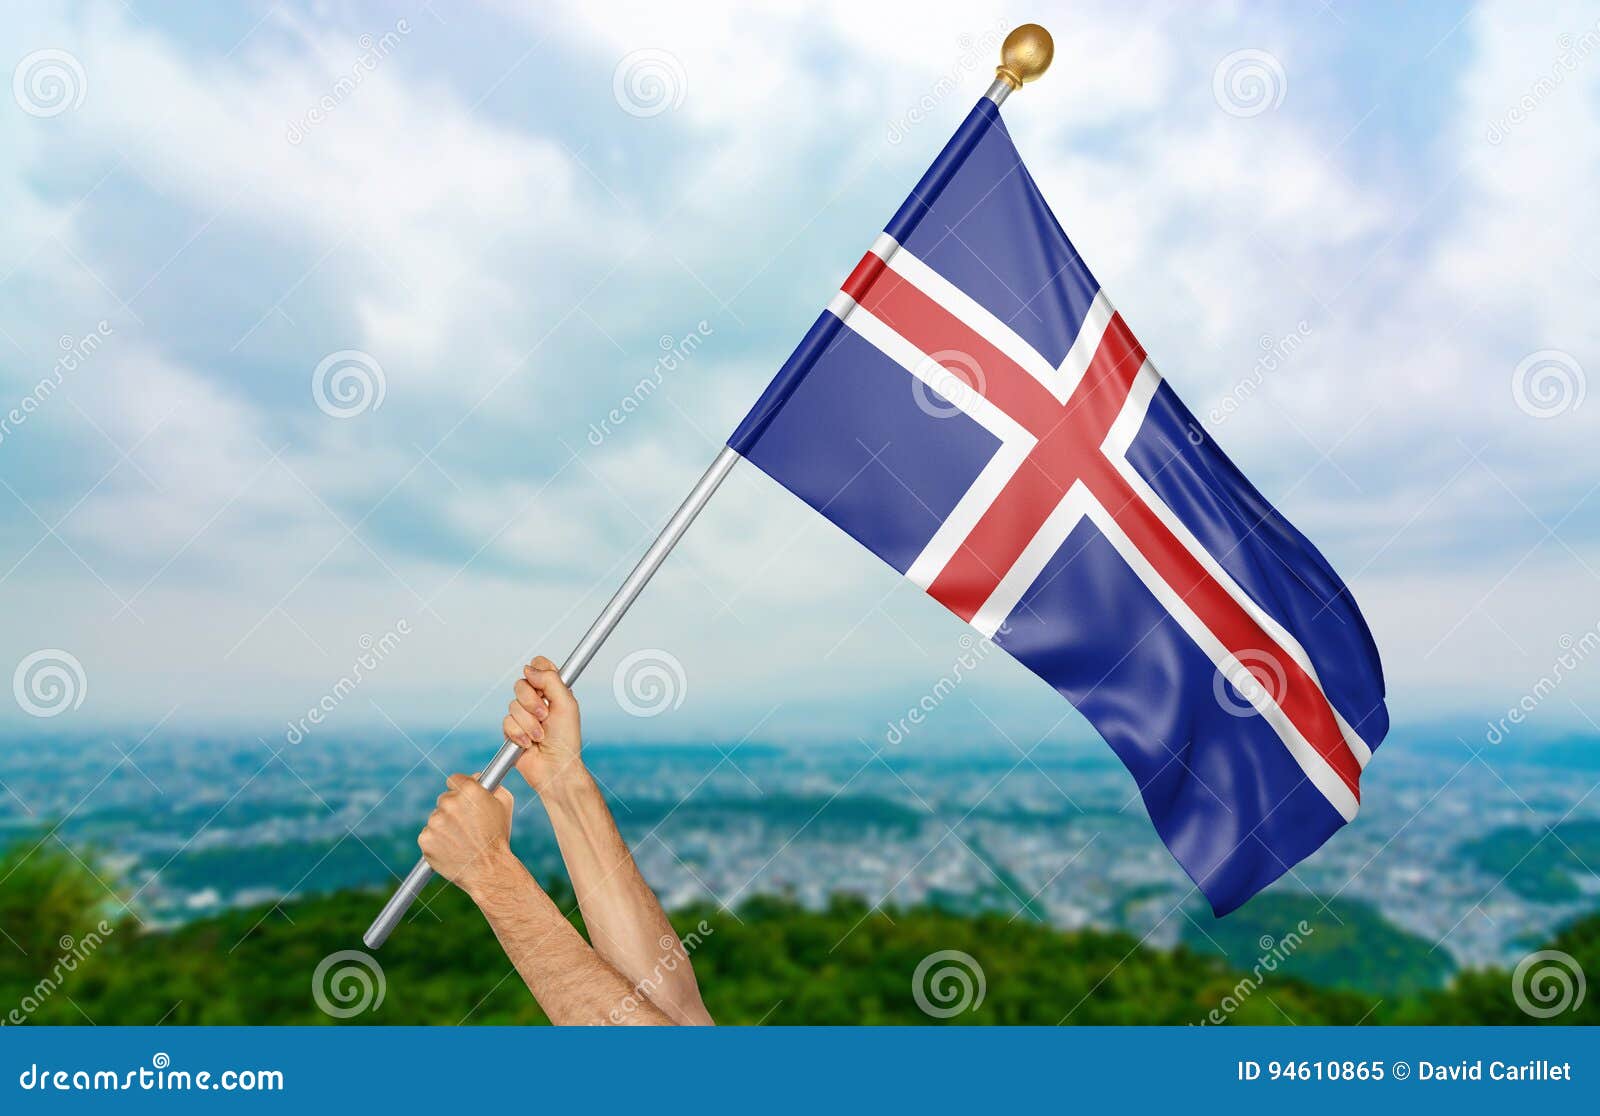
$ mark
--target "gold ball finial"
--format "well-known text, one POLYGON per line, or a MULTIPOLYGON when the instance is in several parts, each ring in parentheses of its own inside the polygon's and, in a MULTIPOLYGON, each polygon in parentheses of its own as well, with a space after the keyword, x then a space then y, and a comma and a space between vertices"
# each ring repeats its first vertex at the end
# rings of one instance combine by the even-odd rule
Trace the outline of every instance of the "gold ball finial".
POLYGON ((1002 62, 996 71, 997 77, 1008 83, 1013 90, 1020 89, 1023 84, 1037 79, 1047 70, 1053 59, 1053 41, 1047 30, 1036 24, 1029 23, 1019 26, 1010 32, 1002 44, 1002 62))

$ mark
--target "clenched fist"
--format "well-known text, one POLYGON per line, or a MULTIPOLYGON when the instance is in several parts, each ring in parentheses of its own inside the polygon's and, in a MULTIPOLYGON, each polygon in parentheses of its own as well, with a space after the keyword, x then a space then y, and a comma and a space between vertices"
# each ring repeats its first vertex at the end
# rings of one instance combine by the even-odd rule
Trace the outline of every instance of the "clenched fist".
POLYGON ((577 700, 561 678, 554 662, 539 655, 524 670, 524 676, 516 682, 507 717, 502 721, 505 738, 525 749, 516 766, 533 788, 542 795, 567 780, 582 778, 585 773, 580 757, 581 747, 580 715, 577 700))
POLYGON ((435 871, 471 894, 496 869, 510 858, 509 840, 514 802, 511 792, 502 787, 491 793, 479 784, 474 777, 457 773, 447 779, 448 790, 438 798, 436 807, 417 841, 423 855, 435 871))

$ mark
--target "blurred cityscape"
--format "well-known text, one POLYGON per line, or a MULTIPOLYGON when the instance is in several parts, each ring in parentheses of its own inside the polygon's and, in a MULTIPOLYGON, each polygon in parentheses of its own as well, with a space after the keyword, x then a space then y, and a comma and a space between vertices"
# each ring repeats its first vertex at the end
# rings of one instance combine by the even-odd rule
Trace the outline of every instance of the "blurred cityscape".
MULTIPOLYGON (((585 752, 646 875, 669 909, 706 899, 734 911, 753 895, 784 894, 816 907, 843 892, 889 909, 927 903, 959 911, 995 910, 1064 927, 1121 928, 1157 946, 1213 941, 1219 924, 1151 829, 1130 778, 1098 743, 1050 743, 1028 755, 999 743, 962 751, 833 743, 813 747, 649 745, 596 740, 585 752)), ((0 842, 45 840, 96 853, 109 887, 148 925, 176 924, 219 910, 352 887, 385 888, 415 860, 414 836, 449 771, 476 769, 489 751, 482 739, 395 736, 367 741, 135 738, 12 741, 0 751, 0 842)), ((1591 740, 1512 749, 1442 730, 1394 732, 1367 772, 1360 818, 1233 919, 1272 910, 1330 925, 1361 915, 1361 932, 1401 938, 1439 972, 1510 962, 1565 922, 1600 905, 1600 810, 1591 740)), ((511 779, 519 804, 513 843, 538 874, 560 868, 541 807, 518 776, 511 779)))

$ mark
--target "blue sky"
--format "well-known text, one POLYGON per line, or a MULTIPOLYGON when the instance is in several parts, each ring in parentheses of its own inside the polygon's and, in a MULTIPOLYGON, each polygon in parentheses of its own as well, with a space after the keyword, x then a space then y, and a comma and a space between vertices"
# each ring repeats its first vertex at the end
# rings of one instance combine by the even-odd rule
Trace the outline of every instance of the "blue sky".
MULTIPOLYGON (((1241 466, 1343 571, 1373 624, 1398 720, 1501 717, 1569 657, 1554 688, 1540 688, 1530 731, 1587 730, 1600 679, 1580 641, 1600 623, 1596 412, 1582 397, 1600 357, 1593 183, 1600 179, 1600 5, 1163 5, 574 5, 152 4, 30 4, 0 29, 12 96, 0 98, 0 412, 29 408, 0 429, 0 629, 7 672, 42 651, 66 653, 71 702, 48 722, 0 702, 0 725, 21 729, 204 727, 280 732, 335 689, 371 642, 399 632, 318 732, 449 726, 495 733, 514 664, 535 649, 564 654, 988 81, 1003 31, 1034 18, 1056 33, 1056 68, 1006 105, 1007 122, 1058 217, 1172 384, 1241 466), (644 394, 636 387, 691 336, 691 352, 644 394), (626 421, 590 433, 631 396, 626 421)), ((965 627, 747 466, 739 470, 584 682, 591 732, 659 738, 879 738, 963 656, 965 627), (614 681, 620 664, 660 661, 673 695, 660 716, 631 717, 614 681)), ((1016 663, 991 656, 921 730, 929 742, 1087 736, 1083 723, 1016 663)))

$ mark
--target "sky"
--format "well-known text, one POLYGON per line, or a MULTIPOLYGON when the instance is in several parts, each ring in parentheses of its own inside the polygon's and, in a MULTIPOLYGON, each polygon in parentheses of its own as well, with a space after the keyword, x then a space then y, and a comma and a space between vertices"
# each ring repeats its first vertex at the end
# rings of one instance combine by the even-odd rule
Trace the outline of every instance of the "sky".
MULTIPOLYGON (((169 731, 341 734, 481 730, 492 747, 516 665, 535 652, 564 656, 991 78, 1004 31, 1032 19, 1055 33, 1055 67, 1006 103, 1006 124, 1058 218, 1166 377, 1236 462, 1345 575, 1379 642, 1396 722, 1480 725, 1522 708, 1516 734, 1599 731, 1600 506, 1594 460, 1600 401, 1585 402, 1587 370, 1599 367, 1600 5, 840 4, 158 4, 131 2, 21 5, 1 23, 0 171, 0 664, 14 682, 0 725, 10 732, 169 731)), ((1082 718, 1004 654, 972 656, 966 627, 751 467, 739 467, 579 686, 591 734, 662 740, 881 740, 952 671, 963 683, 917 730, 931 746, 1088 737, 1082 718)))

